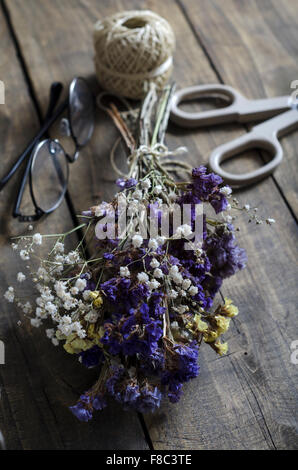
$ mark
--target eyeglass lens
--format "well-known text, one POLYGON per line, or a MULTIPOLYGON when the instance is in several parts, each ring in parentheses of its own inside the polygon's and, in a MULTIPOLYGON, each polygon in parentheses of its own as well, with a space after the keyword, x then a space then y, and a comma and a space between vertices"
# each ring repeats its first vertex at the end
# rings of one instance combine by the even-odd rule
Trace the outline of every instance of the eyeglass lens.
POLYGON ((90 138, 92 134, 94 126, 94 101, 93 96, 85 80, 77 77, 73 82, 71 86, 69 100, 69 113, 71 130, 79 146, 84 146, 90 138))
POLYGON ((47 139, 40 143, 35 150, 31 170, 32 192, 37 206, 45 212, 49 212, 59 205, 66 192, 68 179, 68 162, 64 150, 58 141, 47 139))

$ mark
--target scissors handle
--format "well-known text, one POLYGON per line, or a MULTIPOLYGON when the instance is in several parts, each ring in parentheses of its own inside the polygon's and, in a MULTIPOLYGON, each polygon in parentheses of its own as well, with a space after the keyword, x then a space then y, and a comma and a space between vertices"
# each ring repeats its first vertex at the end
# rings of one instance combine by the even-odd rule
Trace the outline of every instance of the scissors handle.
POLYGON ((298 109, 292 109, 252 128, 252 130, 246 134, 214 149, 210 156, 209 163, 210 168, 216 173, 220 175, 227 183, 234 187, 239 187, 248 185, 256 182, 271 174, 281 162, 283 157, 283 151, 278 139, 278 137, 298 127, 298 109), (273 159, 262 167, 254 171, 243 174, 232 174, 222 169, 220 165, 222 161, 224 161, 248 149, 257 148, 268 150, 273 155, 273 159))
POLYGON ((175 123, 183 127, 199 127, 216 124, 231 122, 248 122, 260 119, 266 119, 291 108, 292 101, 290 96, 283 96, 267 99, 249 100, 231 87, 220 84, 214 84, 210 85, 200 85, 187 88, 177 91, 172 98, 170 119, 175 123), (178 107, 181 102, 209 95, 221 96, 228 100, 230 104, 223 108, 193 113, 184 111, 178 107))

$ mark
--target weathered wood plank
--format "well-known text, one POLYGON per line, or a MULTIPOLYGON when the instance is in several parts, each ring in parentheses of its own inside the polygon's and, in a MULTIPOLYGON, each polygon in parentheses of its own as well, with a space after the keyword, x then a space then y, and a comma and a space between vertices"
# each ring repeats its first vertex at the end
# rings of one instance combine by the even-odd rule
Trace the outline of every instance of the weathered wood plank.
MULTIPOLYGON (((17 264, 22 264, 12 253, 9 242, 9 236, 22 234, 27 226, 12 219, 11 214, 19 177, 15 176, 0 194, 0 210, 1 214, 0 235, 1 256, 0 261, 1 297, 0 336, 5 345, 6 364, 0 366, 1 381, 0 422, 0 427, 5 439, 7 448, 13 449, 24 448, 60 447, 59 435, 54 428, 52 413, 47 404, 47 399, 42 390, 42 382, 39 378, 37 345, 30 347, 37 335, 24 321, 22 326, 17 326, 17 322, 23 320, 22 316, 3 300, 2 296, 8 285, 15 283, 17 264), (31 347, 32 354, 30 358, 26 355, 31 347)), ((16 52, 8 31, 2 12, 0 10, 0 43, 1 47, 0 72, 1 79, 5 84, 5 104, 0 106, 0 137, 1 171, 3 175, 10 167, 16 157, 26 144, 29 136, 34 134, 38 128, 38 120, 28 92, 20 66, 16 56, 16 52)), ((52 224, 63 231, 71 222, 66 205, 64 203, 59 213, 53 215, 52 224)), ((50 224, 46 220, 41 222, 35 227, 41 230, 50 231, 50 224)), ((23 207, 25 211, 33 212, 28 195, 26 194, 23 207)))
MULTIPOLYGON (((0 385, 1 389, 0 410, 0 427, 5 439, 7 449, 117 449, 143 449, 147 447, 139 421, 135 413, 126 413, 116 407, 111 407, 89 425, 85 426, 70 413, 68 406, 76 402, 78 395, 94 381, 94 371, 87 371, 76 361, 72 357, 68 357, 63 350, 55 349, 45 337, 43 332, 34 329, 13 306, 4 301, 2 297, 8 285, 15 283, 16 273, 24 268, 20 260, 12 252, 9 242, 9 237, 24 233, 24 225, 12 219, 11 212, 16 190, 17 177, 15 177, 0 194, 0 245, 1 249, 0 266, 0 303, 1 307, 0 320, 0 339, 5 342, 6 364, 0 366, 0 385), (18 321, 23 323, 18 327, 18 321)), ((1 171, 4 174, 18 154, 38 128, 38 119, 30 98, 21 68, 2 12, 0 9, 0 77, 6 84, 6 104, 0 106, 0 137, 1 171)), ((72 228, 72 221, 65 203, 57 211, 36 225, 36 229, 43 233, 63 232, 72 228)), ((32 287, 25 286, 26 298, 34 294, 32 287)), ((25 209, 30 210, 30 201, 27 194, 24 201, 25 209)))
MULTIPOLYGON (((246 225, 242 224, 242 245, 247 246, 251 264, 249 269, 238 276, 236 285, 230 282, 224 292, 233 295, 240 307, 242 316, 235 323, 230 334, 230 356, 216 360, 211 350, 202 351, 200 362, 202 369, 201 377, 187 388, 181 406, 165 406, 161 412, 154 416, 146 418, 154 446, 159 449, 188 448, 292 448, 297 447, 296 423, 295 380, 298 368, 290 364, 290 342, 298 336, 295 320, 295 228, 291 217, 272 180, 269 179, 260 185, 243 193, 243 202, 247 194, 252 204, 262 206, 269 215, 278 219, 279 225, 271 229, 256 231, 254 226, 249 234, 246 225), (280 276, 284 279, 283 287, 280 282, 280 276)), ((34 85, 44 105, 48 86, 53 79, 62 79, 68 81, 76 74, 93 75, 91 36, 89 32, 95 20, 118 9, 135 7, 150 8, 165 16, 173 24, 177 37, 177 50, 175 58, 175 77, 180 87, 196 83, 211 83, 217 81, 217 77, 178 7, 172 1, 158 2, 97 2, 89 0, 73 2, 48 2, 27 1, 25 6, 23 2, 11 0, 9 6, 13 21, 19 36, 34 85), (46 24, 57 24, 57 28, 47 28, 46 24), (34 8, 35 14, 34 19, 30 13, 34 8)), ((92 199, 101 190, 102 182, 97 175, 108 173, 107 156, 114 133, 98 119, 98 133, 89 148, 84 151, 84 157, 72 169, 70 192, 77 210, 87 207, 92 199), (77 189, 82 181, 88 181, 90 188, 78 194, 77 189), (106 136, 101 140, 101 132, 106 136)), ((170 146, 186 144, 192 152, 188 160, 194 164, 206 160, 210 151, 214 146, 239 134, 235 126, 225 126, 219 130, 183 132, 174 127, 168 139, 170 146)), ((243 169, 249 169, 253 164, 249 158, 243 160, 243 169)))
MULTIPOLYGON (((298 77, 297 54, 298 35, 297 20, 297 2, 290 0, 276 0, 246 1, 236 0, 214 1, 202 0, 194 2, 190 0, 180 0, 181 4, 200 41, 207 51, 210 61, 223 82, 237 88, 245 97, 253 99, 289 95, 295 90, 290 85, 298 77)), ((297 186, 297 157, 298 133, 297 131, 282 138, 282 144, 284 151, 284 160, 275 173, 274 177, 281 192, 297 217, 298 209, 297 186)))
MULTIPOLYGON (((93 53, 90 38, 90 32, 93 24, 97 18, 110 13, 115 9, 115 3, 109 2, 103 6, 93 1, 84 2, 85 8, 80 15, 80 2, 76 3, 74 8, 70 11, 67 5, 59 3, 55 8, 47 3, 31 3, 31 8, 35 7, 35 16, 34 21, 30 15, 30 8, 25 10, 22 3, 10 4, 10 9, 16 30, 22 38, 23 49, 34 86, 38 91, 38 96, 46 97, 46 89, 54 78, 66 77, 68 82, 74 74, 92 74, 93 69, 92 58, 93 53), (60 48, 50 47, 61 35, 61 31, 54 29, 45 30, 44 25, 45 20, 57 24, 63 31, 63 43, 60 48), (34 41, 34 54, 31 44, 30 34, 39 39, 38 43, 43 45, 38 49, 34 41), (58 14, 65 18, 69 18, 69 22, 58 23, 58 14), (75 28, 76 32, 75 41, 69 29, 75 28), (41 77, 38 72, 40 68, 46 68, 41 77), (76 63, 72 64, 73 57, 77 57, 76 63), (84 23, 90 18, 89 27, 84 23), (81 19, 84 15, 83 27, 81 19), (26 22, 24 27, 24 17, 26 22)), ((98 126, 99 130, 89 150, 84 151, 84 157, 72 169, 70 190, 74 204, 80 210, 83 206, 88 207, 92 200, 92 192, 98 193, 101 181, 96 175, 100 175, 104 166, 96 156, 103 153, 107 155, 111 147, 113 132, 110 127, 99 122, 98 126), (77 193, 76 189, 83 181, 90 181, 90 191, 77 193), (102 128, 106 141, 102 141, 100 133, 102 128)), ((155 426, 150 426, 156 447, 160 448, 177 447, 188 448, 192 446, 202 448, 206 447, 206 443, 202 442, 196 437, 193 442, 187 442, 183 436, 187 434, 187 422, 183 422, 183 414, 176 416, 177 408, 170 409, 166 407, 168 415, 173 416, 171 428, 166 427, 165 436, 162 443, 159 437, 166 423, 159 423, 159 418, 154 419, 155 426), (179 438, 173 447, 173 434, 176 435, 176 428, 180 428, 179 438)), ((263 432, 258 428, 257 419, 252 410, 244 405, 247 401, 236 374, 228 363, 224 370, 224 374, 238 391, 238 398, 239 406, 238 413, 244 416, 243 422, 254 423, 252 438, 249 442, 251 446, 267 448, 268 444, 264 440, 263 432)), ((184 43, 180 40, 188 29, 186 22, 181 18, 179 9, 174 5, 173 13, 169 16, 169 1, 162 7, 151 4, 152 8, 167 16, 179 32, 178 47, 182 48, 184 43)), ((221 432, 221 439, 212 439, 212 443, 208 443, 207 447, 231 447, 231 437, 221 432)), ((213 411, 219 423, 219 427, 226 427, 226 420, 222 420, 222 412, 221 408, 224 404, 224 399, 217 394, 213 403, 218 401, 219 405, 213 411)), ((198 388, 198 384, 192 385, 203 397, 202 408, 209 404, 209 386, 205 385, 203 390, 198 388)), ((200 57, 201 63, 208 67, 204 54, 198 50, 196 42, 193 37, 189 46, 196 48, 200 57)), ((213 422, 210 427, 203 419, 202 426, 206 427, 206 433, 210 439, 214 432, 213 422)), ((196 68, 192 68, 192 60, 188 55, 183 66, 188 70, 192 70, 196 74, 196 68)), ((178 62, 178 77, 183 85, 185 81, 183 70, 178 62)), ((196 139, 192 140, 191 145, 194 151, 193 162, 197 161, 196 139)), ((180 408, 184 410, 194 406, 194 399, 188 394, 188 406, 180 408)), ((117 2, 118 8, 133 8, 127 2, 121 3, 117 2)), ((196 425, 190 430, 197 435, 201 434, 200 426, 196 425)), ((216 370, 209 379, 217 384, 216 370)), ((178 139, 171 138, 172 145, 176 145, 178 139)), ((244 428, 242 440, 248 435, 244 428)), ((206 150, 211 147, 207 140, 206 150)), ((232 409, 235 419, 237 415, 232 409)), ((230 425, 231 419, 226 418, 230 425)), ((189 75, 188 80, 194 80, 189 75)), ((98 418, 104 420, 104 415, 98 418)), ((206 139, 202 140, 206 146, 206 139)))

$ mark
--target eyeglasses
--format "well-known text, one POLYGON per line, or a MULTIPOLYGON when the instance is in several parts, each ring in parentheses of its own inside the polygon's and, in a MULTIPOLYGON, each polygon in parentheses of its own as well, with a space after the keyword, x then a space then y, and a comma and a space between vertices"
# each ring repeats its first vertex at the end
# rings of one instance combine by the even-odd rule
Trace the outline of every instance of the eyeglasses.
POLYGON ((93 96, 86 82, 83 78, 78 77, 73 79, 70 85, 68 98, 56 109, 63 87, 61 83, 55 82, 51 85, 49 103, 44 122, 40 130, 17 160, 5 177, 0 180, 0 192, 27 157, 28 159, 18 191, 13 211, 13 216, 18 218, 22 222, 38 221, 43 215, 53 212, 61 204, 67 190, 69 173, 69 164, 76 161, 82 148, 87 144, 91 137, 94 129, 94 117, 95 109, 93 96), (72 155, 68 154, 59 141, 48 138, 42 140, 51 126, 61 115, 68 108, 68 118, 63 118, 60 123, 60 129, 63 135, 71 137, 75 149, 72 155), (24 215, 19 211, 28 178, 30 187, 30 194, 35 210, 35 215, 24 215))

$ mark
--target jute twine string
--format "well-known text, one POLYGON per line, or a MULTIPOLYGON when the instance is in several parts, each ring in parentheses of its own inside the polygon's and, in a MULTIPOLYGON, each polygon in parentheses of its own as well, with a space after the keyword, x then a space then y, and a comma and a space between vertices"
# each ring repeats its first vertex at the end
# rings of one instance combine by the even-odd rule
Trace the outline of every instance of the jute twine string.
POLYGON ((162 88, 171 76, 173 66, 172 57, 175 46, 175 37, 172 29, 168 22, 163 18, 149 10, 134 10, 121 12, 99 21, 95 24, 93 37, 94 41, 95 55, 94 59, 97 77, 101 85, 107 90, 129 98, 138 99, 142 98, 148 89, 149 83, 154 82, 158 88, 162 88))
POLYGON ((121 139, 120 137, 115 143, 110 154, 110 159, 111 165, 114 171, 119 175, 127 178, 131 177, 134 173, 135 168, 139 159, 145 157, 150 158, 154 158, 160 160, 159 163, 165 173, 170 172, 177 172, 179 168, 185 172, 189 175, 191 174, 192 167, 186 162, 180 159, 174 161, 166 157, 181 155, 185 154, 188 151, 186 147, 181 146, 172 151, 170 151, 166 145, 158 143, 151 147, 143 145, 133 151, 129 157, 128 162, 129 162, 130 170, 128 174, 126 174, 120 170, 117 166, 115 162, 115 152, 118 145, 121 139))

